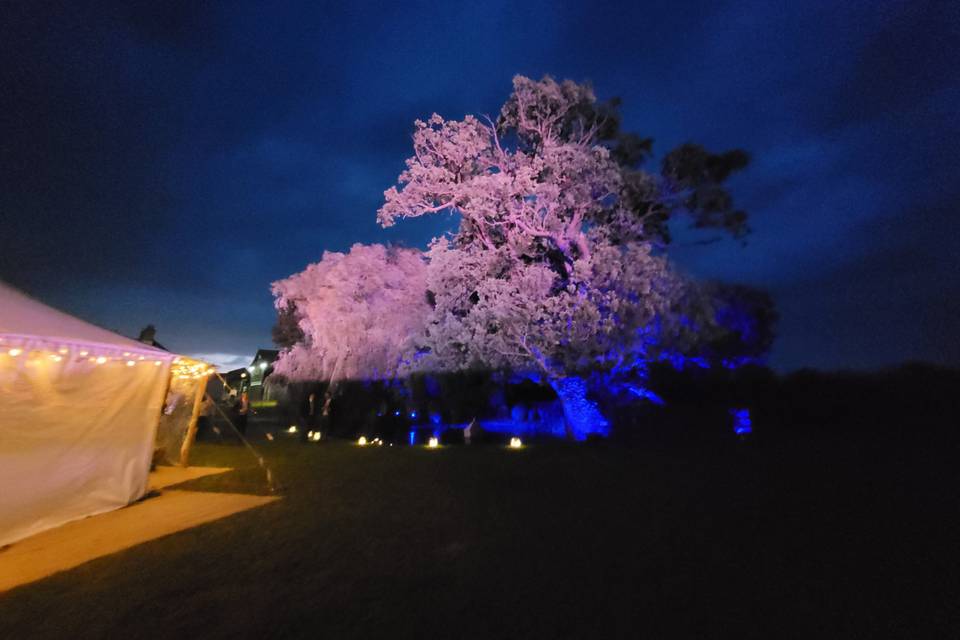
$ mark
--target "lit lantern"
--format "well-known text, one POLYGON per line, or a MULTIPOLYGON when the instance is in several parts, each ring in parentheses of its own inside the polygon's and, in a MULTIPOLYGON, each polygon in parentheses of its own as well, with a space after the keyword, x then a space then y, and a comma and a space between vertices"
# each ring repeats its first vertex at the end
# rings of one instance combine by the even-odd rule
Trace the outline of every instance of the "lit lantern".
POLYGON ((16 357, 22 354, 23 353, 22 349, 16 348, 11 348, 8 352, 8 354, 12 357, 16 357))
POLYGON ((366 446, 368 443, 366 437, 362 436, 358 438, 357 444, 360 446, 366 446))
POLYGON ((79 356, 82 357, 87 357, 89 353, 87 350, 82 350, 79 352, 79 356))
POLYGON ((510 439, 509 446, 511 448, 518 449, 522 447, 522 440, 518 437, 513 437, 510 439))
POLYGON ((159 360, 158 360, 154 362, 155 366, 159 366, 163 363, 159 360))
POLYGON ((96 358, 95 362, 97 365, 101 365, 107 362, 107 358, 103 356, 101 356, 96 358))
POLYGON ((438 438, 436 437, 430 437, 427 444, 428 448, 438 448, 439 444, 438 438))
POLYGON ((317 442, 321 440, 321 432, 317 431, 315 432, 311 432, 310 439, 315 442, 317 442))
POLYGON ((62 347, 58 349, 58 353, 62 355, 63 355, 67 354, 69 350, 65 347, 62 347))
POLYGON ((129 360, 126 362, 126 366, 131 367, 135 365, 136 364, 135 361, 131 360, 129 360))
POLYGON ((288 433, 293 434, 297 433, 298 431, 297 427, 295 425, 291 425, 287 430, 288 433))

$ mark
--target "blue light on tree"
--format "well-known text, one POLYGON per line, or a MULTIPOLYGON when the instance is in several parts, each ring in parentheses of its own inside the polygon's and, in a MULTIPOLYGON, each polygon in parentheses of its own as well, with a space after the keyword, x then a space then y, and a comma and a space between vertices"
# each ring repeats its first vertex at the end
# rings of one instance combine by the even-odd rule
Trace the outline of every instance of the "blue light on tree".
POLYGON ((587 386, 586 381, 578 377, 568 377, 551 381, 551 385, 561 400, 565 419, 571 436, 576 440, 584 440, 591 435, 607 436, 610 432, 610 424, 600 411, 596 403, 587 397, 587 386))
POLYGON ((749 409, 742 408, 740 409, 732 409, 731 412, 733 419, 734 432, 738 435, 747 435, 752 433, 752 422, 749 409))
POLYGON ((632 394, 661 406, 666 404, 663 398, 651 390, 645 388, 632 385, 628 385, 627 390, 632 394))

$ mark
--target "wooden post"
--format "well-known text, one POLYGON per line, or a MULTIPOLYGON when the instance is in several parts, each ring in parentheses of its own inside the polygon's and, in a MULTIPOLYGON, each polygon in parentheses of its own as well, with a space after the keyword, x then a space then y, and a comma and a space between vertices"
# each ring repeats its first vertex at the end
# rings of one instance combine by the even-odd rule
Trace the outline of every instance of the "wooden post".
POLYGON ((203 375, 199 380, 191 417, 185 438, 181 448, 180 457, 180 467, 188 467, 190 449, 196 436, 199 415, 206 389, 208 375, 203 375))

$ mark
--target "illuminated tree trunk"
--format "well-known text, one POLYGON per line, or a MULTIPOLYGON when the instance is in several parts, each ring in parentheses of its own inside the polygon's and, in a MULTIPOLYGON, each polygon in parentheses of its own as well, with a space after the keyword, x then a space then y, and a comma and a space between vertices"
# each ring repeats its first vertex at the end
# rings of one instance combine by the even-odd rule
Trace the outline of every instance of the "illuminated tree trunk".
POLYGON ((329 415, 331 406, 339 381, 339 373, 343 364, 350 352, 348 348, 346 353, 339 357, 331 375, 326 391, 321 415, 326 425, 329 420, 329 415))
POLYGON ((566 377, 562 378, 550 378, 549 382, 560 400, 565 420, 566 438, 583 442, 590 435, 608 436, 610 431, 610 425, 599 409, 598 405, 587 397, 587 386, 586 381, 579 377, 566 377))

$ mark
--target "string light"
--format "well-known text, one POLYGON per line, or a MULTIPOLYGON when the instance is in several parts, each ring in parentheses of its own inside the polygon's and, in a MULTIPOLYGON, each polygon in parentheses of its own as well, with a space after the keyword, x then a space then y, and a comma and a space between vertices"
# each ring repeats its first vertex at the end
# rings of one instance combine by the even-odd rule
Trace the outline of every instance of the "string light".
POLYGON ((510 439, 509 446, 511 448, 518 449, 522 447, 522 440, 518 437, 513 437, 510 439))
POLYGON ((357 444, 360 446, 366 446, 368 443, 366 437, 362 436, 358 438, 357 444))
MULTIPOLYGON (((142 351, 123 351, 118 347, 65 343, 61 340, 51 340, 36 336, 5 334, 0 339, 3 346, 0 357, 7 356, 14 358, 22 356, 24 365, 32 367, 41 366, 45 363, 63 363, 65 358, 75 358, 75 362, 101 366, 114 363, 134 367, 141 362, 145 364, 152 362, 157 368, 168 362, 172 362, 177 366, 171 367, 171 377, 197 380, 215 373, 215 369, 206 363, 188 358, 170 355, 173 360, 142 351)), ((8 361, 7 367, 16 363, 8 361)))
POLYGON ((437 437, 430 437, 428 441, 427 447, 430 448, 438 448, 439 446, 439 442, 437 437))

